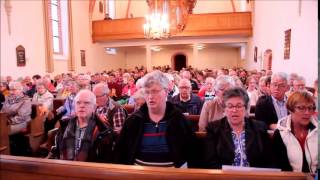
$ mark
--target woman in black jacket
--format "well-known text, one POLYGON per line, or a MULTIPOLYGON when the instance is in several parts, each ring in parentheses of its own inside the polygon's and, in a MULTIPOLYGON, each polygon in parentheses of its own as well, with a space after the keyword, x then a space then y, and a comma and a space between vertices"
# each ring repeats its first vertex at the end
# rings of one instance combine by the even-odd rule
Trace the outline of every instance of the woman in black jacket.
POLYGON ((227 116, 220 120, 208 124, 207 128, 206 151, 206 164, 208 168, 222 169, 222 165, 227 165, 247 167, 273 167, 270 145, 270 141, 266 127, 263 122, 259 122, 254 120, 250 120, 245 117, 248 105, 249 98, 245 90, 241 88, 233 88, 224 92, 223 97, 223 101, 225 109, 225 115, 227 116))

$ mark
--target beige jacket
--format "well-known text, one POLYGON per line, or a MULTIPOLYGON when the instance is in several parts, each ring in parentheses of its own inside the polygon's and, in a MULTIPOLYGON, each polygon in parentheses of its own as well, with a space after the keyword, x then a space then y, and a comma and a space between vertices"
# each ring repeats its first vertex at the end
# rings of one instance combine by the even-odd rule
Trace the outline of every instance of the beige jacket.
POLYGON ((208 101, 207 100, 204 104, 200 114, 200 117, 198 125, 199 127, 199 131, 206 131, 206 127, 209 122, 215 121, 221 119, 225 116, 224 113, 224 109, 219 99, 217 97, 212 100, 208 101))

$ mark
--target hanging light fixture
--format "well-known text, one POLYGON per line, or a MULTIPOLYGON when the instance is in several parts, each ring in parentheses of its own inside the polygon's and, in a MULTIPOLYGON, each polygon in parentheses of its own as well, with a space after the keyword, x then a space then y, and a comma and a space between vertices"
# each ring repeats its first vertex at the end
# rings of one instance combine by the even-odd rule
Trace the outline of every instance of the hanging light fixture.
POLYGON ((155 6, 152 10, 151 8, 151 13, 145 17, 145 24, 143 25, 144 33, 145 38, 152 39, 159 39, 168 38, 170 35, 170 25, 168 11, 168 4, 167 0, 164 0, 163 4, 162 2, 162 7, 160 7, 160 13, 158 10, 157 0, 155 0, 155 6))

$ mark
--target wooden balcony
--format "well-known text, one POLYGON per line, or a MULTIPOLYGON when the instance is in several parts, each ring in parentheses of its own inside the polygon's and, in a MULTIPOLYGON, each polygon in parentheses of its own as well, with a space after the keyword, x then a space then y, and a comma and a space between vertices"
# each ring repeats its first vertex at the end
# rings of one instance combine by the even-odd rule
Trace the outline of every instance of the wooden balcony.
MULTIPOLYGON (((235 13, 220 13, 198 14, 193 14, 189 15, 187 24, 185 29, 181 32, 172 34, 171 37, 189 37, 212 36, 237 36, 248 37, 252 36, 252 27, 251 12, 237 12, 235 13)), ((144 18, 140 17, 138 18, 105 20, 93 21, 92 29, 93 34, 92 36, 93 42, 102 42, 114 40, 125 40, 142 39, 144 38, 143 31, 144 18)))

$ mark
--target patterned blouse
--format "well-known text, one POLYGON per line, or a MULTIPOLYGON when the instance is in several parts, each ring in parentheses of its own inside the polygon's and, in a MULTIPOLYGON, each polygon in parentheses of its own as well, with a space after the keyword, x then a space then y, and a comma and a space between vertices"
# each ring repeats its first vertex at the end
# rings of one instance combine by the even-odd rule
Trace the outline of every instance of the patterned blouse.
POLYGON ((232 137, 235 148, 235 156, 234 161, 232 165, 235 166, 249 167, 250 166, 248 161, 247 158, 246 154, 245 139, 245 131, 243 131, 241 132, 239 137, 238 138, 236 134, 233 130, 232 132, 232 137))

